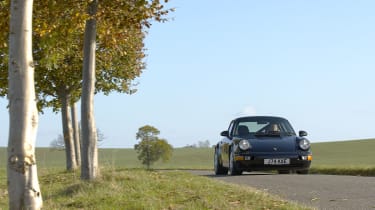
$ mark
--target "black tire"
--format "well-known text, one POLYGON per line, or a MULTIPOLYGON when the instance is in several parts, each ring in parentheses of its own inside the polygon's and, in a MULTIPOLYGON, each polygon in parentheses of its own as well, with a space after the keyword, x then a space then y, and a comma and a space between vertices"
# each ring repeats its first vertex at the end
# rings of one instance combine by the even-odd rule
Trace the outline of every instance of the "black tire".
POLYGON ((214 169, 215 175, 224 175, 228 173, 228 169, 222 166, 222 164, 219 158, 219 154, 217 153, 219 153, 218 149, 215 149, 214 160, 214 169))
POLYGON ((234 151, 231 151, 229 161, 229 175, 233 176, 237 175, 241 175, 242 173, 242 171, 240 170, 238 170, 236 163, 234 159, 234 151))

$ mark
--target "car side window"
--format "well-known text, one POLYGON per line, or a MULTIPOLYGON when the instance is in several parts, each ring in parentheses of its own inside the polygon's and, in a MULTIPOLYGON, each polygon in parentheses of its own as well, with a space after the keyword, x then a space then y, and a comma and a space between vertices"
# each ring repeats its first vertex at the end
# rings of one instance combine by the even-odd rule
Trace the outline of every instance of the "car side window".
POLYGON ((234 121, 232 121, 229 126, 228 130, 229 134, 229 137, 232 137, 233 135, 233 129, 234 121))

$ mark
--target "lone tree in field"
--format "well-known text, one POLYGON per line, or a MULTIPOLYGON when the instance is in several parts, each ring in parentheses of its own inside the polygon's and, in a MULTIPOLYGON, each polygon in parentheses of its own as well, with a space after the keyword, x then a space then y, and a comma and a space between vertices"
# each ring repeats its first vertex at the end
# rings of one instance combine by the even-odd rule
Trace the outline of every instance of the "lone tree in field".
POLYGON ((142 164, 146 165, 147 169, 150 169, 150 166, 161 158, 165 162, 169 160, 172 155, 172 149, 173 151, 172 145, 168 144, 167 140, 158 138, 160 132, 157 128, 147 125, 140 128, 139 129, 136 135, 136 139, 141 141, 135 145, 135 149, 138 154, 138 159, 142 161, 142 164))

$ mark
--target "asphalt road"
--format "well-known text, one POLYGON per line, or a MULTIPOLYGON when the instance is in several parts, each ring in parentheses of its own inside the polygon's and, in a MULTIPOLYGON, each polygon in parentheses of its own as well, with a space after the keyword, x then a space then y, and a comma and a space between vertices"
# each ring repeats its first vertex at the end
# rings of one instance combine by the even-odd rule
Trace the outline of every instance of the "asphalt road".
POLYGON ((326 175, 301 175, 289 174, 285 175, 262 173, 245 173, 240 176, 215 176, 213 171, 191 171, 195 174, 210 177, 214 179, 241 185, 246 185, 268 193, 277 195, 281 198, 299 203, 308 206, 319 209, 338 209, 343 210, 347 209, 354 210, 375 210, 375 177, 344 176, 326 175))

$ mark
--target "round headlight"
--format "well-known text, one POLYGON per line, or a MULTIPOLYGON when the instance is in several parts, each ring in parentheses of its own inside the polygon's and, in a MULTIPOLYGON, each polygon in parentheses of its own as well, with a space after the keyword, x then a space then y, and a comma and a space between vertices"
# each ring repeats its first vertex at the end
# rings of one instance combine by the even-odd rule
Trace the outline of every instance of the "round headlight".
POLYGON ((239 146, 241 150, 246 150, 250 148, 251 148, 251 146, 248 140, 242 140, 239 142, 239 146))
POLYGON ((299 147, 303 150, 308 150, 310 147, 310 143, 307 139, 303 139, 299 141, 299 147))

